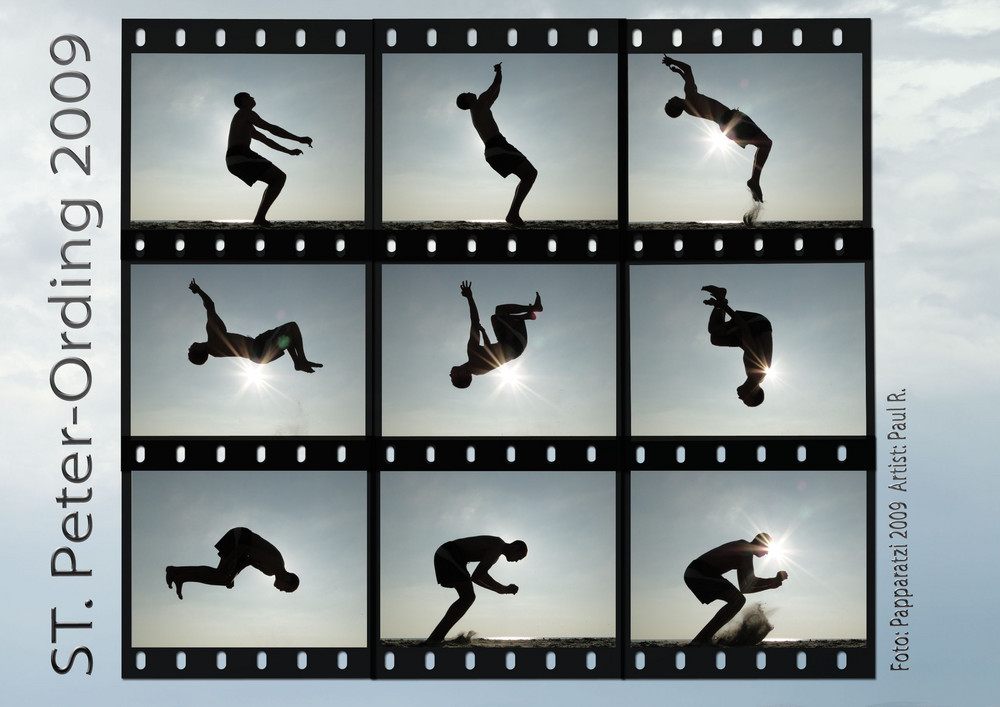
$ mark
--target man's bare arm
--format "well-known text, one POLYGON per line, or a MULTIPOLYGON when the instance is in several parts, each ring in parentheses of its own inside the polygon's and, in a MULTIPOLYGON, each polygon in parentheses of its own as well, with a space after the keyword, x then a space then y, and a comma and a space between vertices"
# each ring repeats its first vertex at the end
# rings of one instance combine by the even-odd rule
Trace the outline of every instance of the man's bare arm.
POLYGON ((747 594, 780 587, 782 583, 787 577, 787 573, 782 571, 772 578, 759 578, 755 576, 751 567, 748 571, 742 568, 737 571, 740 588, 741 593, 747 594))
POLYGON ((254 128, 251 128, 251 137, 259 141, 275 150, 294 156, 303 154, 301 149, 289 149, 276 142, 254 128))
POLYGON ((482 103, 484 107, 488 108, 495 102, 499 95, 502 79, 501 63, 494 65, 495 77, 489 88, 480 95, 478 102, 482 103))
POLYGON ((279 137, 296 141, 305 144, 312 145, 312 139, 309 137, 301 137, 294 134, 277 125, 271 124, 263 120, 256 112, 251 113, 251 123, 255 126, 265 130, 279 137))
POLYGON ((482 327, 477 307, 474 300, 471 288, 471 281, 463 281, 460 287, 461 295, 467 299, 470 311, 470 337, 467 348, 471 349, 479 346, 480 342, 480 332, 486 339, 486 343, 489 343, 484 327, 482 327))
POLYGON ((217 313, 214 301, 200 287, 193 278, 189 284, 190 290, 201 297, 204 306, 207 312, 208 322, 208 329, 214 328, 222 332, 227 332, 226 326, 217 313))
POLYGON ((679 74, 684 80, 685 95, 697 94, 697 86, 695 82, 692 69, 688 64, 664 55, 662 62, 665 65, 672 71, 679 74))
POLYGON ((499 548, 495 551, 489 552, 479 563, 472 575, 471 578, 474 583, 480 586, 500 594, 512 594, 517 592, 517 585, 503 585, 490 576, 488 571, 498 560, 502 552, 499 548))

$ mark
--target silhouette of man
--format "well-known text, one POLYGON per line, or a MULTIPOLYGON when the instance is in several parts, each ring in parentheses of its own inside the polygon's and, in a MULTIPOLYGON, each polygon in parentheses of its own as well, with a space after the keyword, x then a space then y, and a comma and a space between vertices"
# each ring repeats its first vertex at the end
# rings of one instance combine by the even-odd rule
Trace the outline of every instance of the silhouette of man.
POLYGON ((234 103, 238 109, 231 122, 226 157, 226 164, 229 171, 250 186, 259 180, 267 184, 253 223, 260 226, 269 226, 266 216, 269 209, 281 191, 286 181, 286 174, 265 158, 250 149, 251 140, 255 139, 275 150, 294 156, 303 154, 302 150, 286 148, 260 132, 257 128, 268 131, 276 136, 312 146, 312 139, 308 137, 299 137, 278 126, 267 123, 252 109, 256 106, 256 100, 245 91, 234 95, 234 103))
POLYGON ((220 559, 218 567, 202 566, 168 566, 165 571, 168 588, 176 584, 176 592, 179 599, 183 599, 182 586, 186 581, 233 588, 236 576, 245 568, 251 566, 268 576, 274 576, 274 587, 284 592, 294 592, 299 584, 299 578, 293 573, 286 571, 282 555, 272 544, 245 527, 238 527, 229 530, 215 545, 220 559))
POLYGON ((470 111, 473 125, 484 143, 485 149, 484 156, 489 165, 504 178, 513 173, 519 178, 510 208, 504 220, 510 225, 523 226, 524 222, 520 216, 520 209, 537 176, 537 171, 524 155, 509 143, 500 132, 492 113, 491 107, 498 97, 502 80, 501 63, 494 65, 495 77, 490 87, 478 97, 470 92, 460 94, 455 101, 460 109, 470 111))
POLYGON ((519 589, 516 584, 503 585, 489 575, 489 570, 503 555, 509 562, 516 562, 527 556, 527 545, 519 540, 508 543, 496 536, 475 536, 450 541, 440 546, 434 554, 434 565, 437 582, 443 586, 456 589, 459 598, 451 605, 442 619, 424 643, 430 644, 443 642, 448 631, 464 616, 475 600, 474 583, 499 594, 516 594, 519 589), (471 576, 466 565, 470 562, 479 562, 471 576))
POLYGON ((752 541, 736 540, 717 547, 703 554, 690 563, 684 574, 685 584, 704 605, 721 598, 726 603, 692 641, 690 645, 712 645, 713 636, 740 611, 746 602, 745 594, 780 587, 788 575, 786 571, 779 571, 774 578, 767 579, 755 577, 753 569, 753 556, 762 557, 768 553, 772 538, 766 533, 759 533, 752 541), (739 587, 735 586, 721 575, 736 570, 739 587))
POLYGON ((544 311, 538 292, 532 305, 507 304, 499 305, 495 308, 495 314, 491 316, 491 322, 497 341, 491 344, 485 328, 481 325, 477 308, 473 298, 470 281, 462 281, 461 294, 468 300, 471 323, 470 337, 467 346, 467 362, 451 368, 450 375, 453 386, 466 389, 471 383, 473 375, 482 375, 520 356, 526 347, 527 341, 526 319, 535 319, 537 312, 544 311))
POLYGON ((737 109, 731 109, 720 102, 699 92, 690 65, 664 55, 661 62, 684 79, 684 99, 676 96, 669 99, 664 109, 668 117, 675 118, 684 113, 717 123, 721 131, 731 140, 744 149, 748 145, 754 145, 756 149, 751 178, 746 182, 756 202, 763 202, 760 180, 761 171, 772 147, 772 141, 748 116, 737 109))
POLYGON ((738 397, 749 407, 759 406, 764 401, 764 392, 761 385, 769 370, 772 359, 772 327, 768 319, 762 315, 754 312, 734 311, 728 304, 726 288, 707 285, 701 289, 708 292, 713 296, 704 303, 713 307, 708 324, 711 343, 716 346, 741 348, 743 352, 743 362, 746 374, 746 381, 737 388, 738 397), (732 318, 726 321, 727 314, 732 318))
POLYGON ((265 364, 283 356, 286 349, 289 353, 296 370, 313 373, 315 368, 321 368, 322 364, 310 361, 305 357, 301 332, 296 322, 290 322, 264 332, 253 338, 227 331, 225 324, 217 313, 213 300, 192 279, 189 285, 190 290, 200 296, 207 312, 207 342, 194 342, 189 348, 188 357, 193 364, 200 365, 204 364, 210 355, 216 357, 237 357, 249 359, 255 363, 265 364))

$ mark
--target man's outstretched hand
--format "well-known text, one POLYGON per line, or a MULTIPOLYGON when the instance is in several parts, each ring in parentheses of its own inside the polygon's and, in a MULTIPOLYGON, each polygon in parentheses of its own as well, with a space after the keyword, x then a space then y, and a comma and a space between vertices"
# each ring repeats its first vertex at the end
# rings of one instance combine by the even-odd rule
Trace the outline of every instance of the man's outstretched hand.
POLYGON ((499 62, 493 66, 495 73, 500 73, 502 69, 502 62, 499 62))
POLYGON ((461 285, 460 290, 462 296, 468 298, 472 298, 471 281, 463 281, 461 285))
POLYGON ((193 277, 188 287, 194 294, 199 294, 201 290, 197 283, 193 277))

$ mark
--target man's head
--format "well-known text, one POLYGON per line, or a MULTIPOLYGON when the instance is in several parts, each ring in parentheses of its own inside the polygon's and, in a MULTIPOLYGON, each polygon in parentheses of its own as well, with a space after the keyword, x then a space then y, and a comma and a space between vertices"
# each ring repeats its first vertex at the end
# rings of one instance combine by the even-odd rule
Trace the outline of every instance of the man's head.
POLYGON ((674 118, 679 117, 684 110, 685 100, 679 97, 675 96, 668 100, 664 107, 664 111, 669 117, 674 118))
POLYGON ((769 552, 769 547, 772 542, 771 536, 768 533, 762 532, 756 535, 750 543, 760 548, 753 553, 758 557, 761 557, 765 555, 769 552))
POLYGON ((239 92, 234 97, 234 103, 237 108, 241 109, 245 107, 252 108, 255 104, 254 98, 245 92, 239 92))
POLYGON ((763 403, 765 396, 763 389, 759 385, 753 384, 745 384, 737 387, 737 392, 739 399, 743 401, 746 406, 751 407, 757 407, 763 403))
POLYGON ((527 546, 525 542, 520 540, 516 540, 508 544, 504 554, 507 560, 513 562, 521 561, 527 554, 527 546))
POLYGON ((459 94, 456 100, 456 105, 463 110, 469 110, 477 98, 475 94, 470 92, 459 94))
POLYGON ((451 383, 457 388, 463 389, 469 387, 472 381, 472 374, 466 370, 463 366, 454 366, 450 372, 451 383))
POLYGON ((209 354, 208 342, 195 342, 189 347, 188 356, 189 361, 196 365, 202 365, 207 361, 209 354))
POLYGON ((275 575, 274 586, 281 591, 290 593, 295 591, 299 585, 299 580, 298 576, 290 572, 281 572, 275 575))

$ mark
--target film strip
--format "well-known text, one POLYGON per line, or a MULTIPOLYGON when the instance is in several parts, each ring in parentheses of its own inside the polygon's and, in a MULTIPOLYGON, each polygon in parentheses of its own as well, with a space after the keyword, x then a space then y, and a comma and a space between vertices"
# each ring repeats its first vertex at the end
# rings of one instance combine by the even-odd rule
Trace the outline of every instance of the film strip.
MULTIPOLYGON (((122 262, 126 298, 123 350, 123 567, 123 659, 124 678, 234 678, 519 679, 854 678, 874 676, 874 457, 870 162, 870 27, 866 20, 657 21, 545 20, 212 21, 126 20, 123 25, 124 137, 122 262), (148 624, 144 577, 135 572, 147 547, 144 510, 159 478, 190 495, 224 475, 263 494, 283 475, 322 485, 365 476, 364 495, 351 497, 365 512, 365 639, 264 640, 243 644, 135 639, 148 624), (180 73, 195 54, 238 81, 228 59, 329 60, 364 87, 353 100, 363 158, 350 178, 362 187, 361 206, 321 217, 257 226, 245 219, 158 214, 149 204, 139 80, 151 80, 159 66, 180 73), (852 573, 863 578, 846 611, 861 630, 841 641, 809 635, 750 647, 687 647, 687 625, 666 623, 660 635, 648 635, 645 585, 660 575, 645 574, 641 503, 649 488, 686 486, 695 494, 707 480, 725 479, 733 488, 757 478, 779 490, 793 475, 796 486, 832 488, 849 498, 844 513, 863 517, 852 573), (848 62, 857 111, 842 180, 851 184, 840 212, 784 213, 767 201, 763 219, 740 224, 743 202, 702 213, 649 211, 649 193, 663 185, 635 168, 637 142, 646 139, 638 101, 683 91, 683 82, 658 63, 665 52, 697 70, 736 59, 802 61, 806 75, 848 62), (564 131, 598 154, 570 164, 578 178, 566 188, 603 197, 565 201, 540 180, 535 188, 558 205, 521 228, 471 218, 451 201, 428 202, 425 189, 437 186, 419 151, 406 151, 421 135, 402 109, 412 97, 400 89, 426 61, 438 62, 444 77, 490 83, 492 64, 506 62, 505 100, 526 75, 557 76, 575 64, 600 77, 587 87, 603 107, 577 112, 564 131), (663 344, 643 337, 653 301, 677 303, 659 313, 687 328, 691 318, 710 319, 702 285, 728 284, 730 301, 764 299, 781 334, 809 326, 809 305, 833 293, 854 293, 818 318, 840 328, 841 356, 855 371, 827 407, 796 401, 816 417, 787 427, 777 417, 756 429, 704 409, 664 416, 650 407, 662 378, 682 393, 666 396, 684 408, 687 377, 649 359, 663 344), (272 381, 228 380, 230 399, 211 400, 214 372, 195 386, 154 363, 173 330, 152 324, 181 318, 163 288, 184 288, 191 280, 204 289, 227 321, 267 306, 297 322, 310 357, 334 348, 325 336, 352 341, 335 359, 353 361, 334 392, 320 377, 285 371, 272 381), (525 566, 501 560, 492 568, 501 583, 526 576, 515 598, 483 590, 449 642, 422 640, 455 597, 430 574, 435 545, 453 538, 516 537, 516 522, 500 520, 504 507, 528 529, 525 566), (464 399, 420 381, 440 381, 463 356, 466 281, 485 315, 517 302, 527 334, 524 361, 558 361, 546 377, 477 378, 464 399), (565 610, 600 617, 591 623, 536 615, 539 584, 551 596, 565 591, 530 560, 575 574, 543 539, 557 531, 594 550, 596 570, 577 579, 602 591, 564 599, 565 610), (453 498, 493 501, 499 506, 434 526, 453 498), (254 422, 230 411, 272 406, 280 424, 254 422), (575 515, 560 508, 580 488, 591 489, 575 515), (329 408, 328 400, 351 394, 348 420, 329 408), (434 336, 448 342, 456 361, 444 361, 434 336), (585 165, 603 150, 614 157, 598 169, 585 165), (427 328, 435 313, 451 323, 437 332, 427 328), (803 302, 784 313, 781 297, 803 302), (517 618, 516 602, 536 605, 517 618), (294 416, 283 407, 289 398, 299 402, 294 416), (535 290, 543 307, 530 312, 535 290), (162 399, 152 383, 170 388, 162 399), (654 85, 647 63, 660 72, 654 85), (404 614, 423 616, 416 627, 404 614)), ((518 141, 545 180, 545 151, 518 141)), ((667 614, 693 614, 695 600, 682 585, 683 607, 667 614)), ((484 209, 504 211, 512 183, 484 209)), ((192 289, 189 315, 205 316, 192 289)), ((682 509, 669 498, 660 505, 664 516, 682 509)), ((709 548, 694 538, 687 560, 709 548)), ((665 580, 680 586, 681 569, 665 580)))

